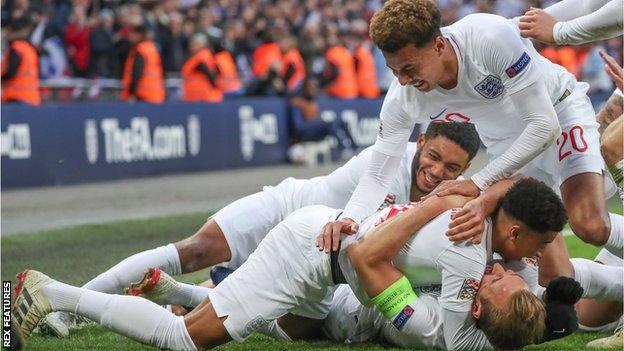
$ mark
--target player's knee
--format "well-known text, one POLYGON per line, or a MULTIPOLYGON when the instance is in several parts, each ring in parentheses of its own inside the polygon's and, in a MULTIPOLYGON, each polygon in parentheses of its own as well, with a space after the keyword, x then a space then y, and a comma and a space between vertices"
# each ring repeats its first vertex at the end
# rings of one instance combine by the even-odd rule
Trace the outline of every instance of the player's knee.
POLYGON ((580 216, 570 217, 569 222, 570 226, 575 235, 585 242, 596 246, 600 246, 605 244, 610 233, 610 223, 608 218, 603 218, 595 213, 588 213, 580 216))
POLYGON ((218 226, 213 221, 206 224, 192 236, 175 244, 180 256, 180 260, 183 272, 190 272, 205 268, 210 266, 230 260, 231 254, 228 244, 218 226))

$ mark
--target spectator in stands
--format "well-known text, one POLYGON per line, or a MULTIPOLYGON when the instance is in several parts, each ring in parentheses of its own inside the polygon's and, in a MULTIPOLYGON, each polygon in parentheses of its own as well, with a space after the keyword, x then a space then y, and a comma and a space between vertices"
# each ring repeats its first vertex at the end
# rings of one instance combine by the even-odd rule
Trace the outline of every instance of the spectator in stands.
POLYGON ((274 35, 272 31, 267 29, 262 31, 259 35, 262 40, 261 44, 254 50, 252 57, 252 70, 254 78, 251 89, 248 93, 251 95, 278 95, 283 93, 285 89, 283 82, 280 76, 282 69, 282 54, 279 45, 274 39, 274 35))
POLYGON ((121 99, 125 101, 131 101, 138 100, 153 103, 160 103, 164 101, 165 97, 165 91, 163 75, 163 70, 160 56, 152 39, 148 37, 147 28, 144 22, 133 26, 129 33, 129 41, 134 44, 125 63, 122 80, 122 86, 121 99))
POLYGON ((179 73, 182 66, 188 55, 188 42, 187 38, 183 33, 183 18, 181 14, 177 12, 173 12, 168 15, 168 22, 166 27, 161 32, 162 57, 164 69, 166 73, 179 73))
POLYGON ((295 38, 291 36, 287 36, 279 40, 279 44, 282 55, 282 70, 280 74, 283 80, 287 94, 292 94, 300 89, 306 76, 306 70, 304 61, 297 47, 297 43, 295 38))
POLYGON ((208 42, 206 36, 202 33, 197 33, 191 38, 190 45, 191 56, 184 64, 182 68, 183 88, 183 101, 199 101, 216 103, 223 101, 223 93, 216 87, 217 73, 217 69, 215 59, 213 55, 207 47, 208 42))
POLYGON ((354 53, 354 59, 358 89, 358 93, 360 97, 368 99, 374 99, 380 97, 380 89, 379 89, 375 63, 370 44, 362 39, 354 37, 356 47, 354 53))
POLYGON ((36 50, 27 40, 31 27, 29 21, 26 17, 14 18, 7 27, 6 38, 9 42, 9 49, 2 61, 2 103, 14 102, 25 103, 33 105, 39 105, 41 101, 39 89, 39 74, 38 55, 36 50))
POLYGON ((323 72, 323 76, 322 85, 325 89, 325 93, 329 96, 344 99, 350 99, 357 98, 358 94, 358 88, 356 76, 354 59, 350 51, 340 42, 334 38, 330 38, 333 42, 325 54, 326 61, 326 65, 323 72))
POLYGON ((318 102, 319 83, 317 79, 308 76, 304 82, 301 91, 298 95, 294 96, 289 99, 289 111, 293 135, 293 139, 297 142, 319 141, 323 140, 328 136, 334 136, 338 142, 341 149, 346 151, 343 155, 352 155, 354 144, 352 139, 341 119, 334 116, 333 120, 323 120, 321 117, 318 102))
POLYGON ((90 44, 89 40, 91 31, 86 11, 86 7, 82 5, 75 5, 64 35, 64 41, 70 63, 74 76, 81 77, 88 77, 89 73, 90 44))
POLYGON ((224 48, 218 41, 215 45, 215 60, 218 74, 217 79, 217 87, 224 95, 225 99, 243 96, 245 93, 245 88, 239 78, 237 67, 231 53, 224 48))
POLYGON ((100 12, 96 26, 92 31, 89 39, 91 50, 91 55, 90 59, 93 73, 96 77, 105 77, 109 78, 113 77, 115 61, 114 60, 116 56, 114 38, 115 34, 113 26, 114 24, 114 15, 112 11, 107 9, 105 9, 100 12))

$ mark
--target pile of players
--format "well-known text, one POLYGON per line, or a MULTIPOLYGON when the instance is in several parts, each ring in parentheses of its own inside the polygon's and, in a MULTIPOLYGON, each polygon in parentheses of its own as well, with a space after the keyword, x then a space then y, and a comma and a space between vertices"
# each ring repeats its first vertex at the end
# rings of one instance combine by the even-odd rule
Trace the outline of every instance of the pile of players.
MULTIPOLYGON (((622 35, 622 0, 598 1, 565 0, 544 10, 532 9, 522 17, 510 20, 488 14, 469 15, 450 26, 440 28, 440 14, 434 3, 427 0, 390 0, 372 17, 370 33, 396 77, 382 105, 380 130, 376 143, 327 176, 303 180, 290 178, 232 203, 213 215, 194 235, 179 242, 133 255, 79 288, 58 282, 37 271, 21 272, 13 315, 16 332, 28 336, 44 317, 46 326, 60 335, 69 334, 70 314, 85 317, 132 339, 170 350, 194 350, 213 347, 233 340, 242 342, 255 331, 283 340, 328 339, 340 342, 387 342, 403 347, 434 347, 452 350, 513 349, 561 338, 579 329, 614 331, 622 321, 623 281, 622 251, 624 222, 621 214, 607 213, 606 198, 615 182, 622 187, 622 91, 616 92, 597 117, 586 95, 587 87, 568 72, 538 55, 527 36, 546 42, 579 43, 622 35), (568 221, 573 233, 586 242, 603 248, 594 261, 569 257, 561 232, 568 221), (213 277, 214 288, 176 282, 172 277, 216 265, 220 265, 213 277), (491 162, 469 179, 462 178, 482 141, 491 162), (415 144, 407 141, 416 123, 431 123, 415 144), (159 305, 182 305, 180 317, 159 305)), ((604 56, 608 72, 622 88, 622 70, 611 58, 604 56)), ((621 331, 593 345, 622 345, 621 331)))

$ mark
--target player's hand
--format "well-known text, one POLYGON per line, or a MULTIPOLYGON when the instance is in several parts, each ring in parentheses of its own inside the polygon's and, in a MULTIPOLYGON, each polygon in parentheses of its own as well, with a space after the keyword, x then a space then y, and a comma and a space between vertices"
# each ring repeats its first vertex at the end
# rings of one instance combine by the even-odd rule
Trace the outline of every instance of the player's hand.
POLYGON ((584 290, 579 283, 572 278, 562 276, 550 281, 547 287, 545 293, 544 301, 548 303, 553 302, 558 302, 572 305, 579 301, 583 294, 584 290))
POLYGON ((521 16, 519 22, 520 33, 522 37, 531 38, 549 44, 554 44, 553 30, 556 23, 556 19, 543 10, 531 7, 531 9, 521 16))
POLYGON ((470 178, 465 180, 450 180, 442 181, 429 195, 422 197, 423 200, 433 196, 437 196, 441 197, 455 194, 464 196, 469 197, 476 197, 480 195, 480 190, 474 182, 470 178))
POLYGON ((600 50, 599 54, 602 59, 605 63, 605 70, 607 74, 611 77, 617 87, 621 90, 623 90, 624 80, 624 69, 618 65, 615 59, 610 56, 604 52, 600 50))
POLYGON ((480 197, 471 200, 465 204, 461 210, 453 214, 451 223, 449 225, 449 229, 446 233, 450 241, 461 241, 469 239, 472 243, 477 244, 481 243, 482 234, 484 230, 484 221, 486 217, 485 208, 482 200, 480 197))
POLYGON ((317 236, 316 245, 320 252, 324 250, 327 254, 330 251, 337 251, 339 247, 341 233, 351 235, 356 233, 359 227, 356 222, 349 218, 344 218, 327 223, 323 228, 320 234, 317 236))

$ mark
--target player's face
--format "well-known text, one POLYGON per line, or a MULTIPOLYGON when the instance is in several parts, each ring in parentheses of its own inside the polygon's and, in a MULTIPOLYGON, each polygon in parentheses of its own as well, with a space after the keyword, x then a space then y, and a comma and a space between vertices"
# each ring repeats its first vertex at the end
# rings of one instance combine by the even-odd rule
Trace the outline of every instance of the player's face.
POLYGON ((442 180, 455 180, 469 165, 469 157, 467 152, 454 142, 442 136, 435 137, 430 140, 425 140, 424 134, 421 134, 418 141, 418 150, 414 160, 415 164, 413 169, 415 173, 414 179, 415 179, 417 188, 424 193, 430 193, 442 180))
POLYGON ((412 44, 406 46, 393 53, 383 52, 387 65, 398 79, 401 86, 410 85, 423 92, 429 91, 437 85, 442 76, 444 69, 441 57, 440 51, 435 42, 418 49, 412 44))
POLYGON ((545 247, 555 239, 557 232, 538 233, 529 229, 524 225, 515 225, 508 229, 512 232, 507 237, 505 243, 498 252, 507 260, 519 260, 523 257, 531 257, 535 256, 540 257, 545 247))
POLYGON ((482 279, 478 293, 479 299, 484 299, 488 300, 498 308, 504 308, 512 295, 518 291, 529 288, 525 281, 514 272, 510 270, 505 270, 500 264, 495 263, 489 272, 487 270, 482 279))

